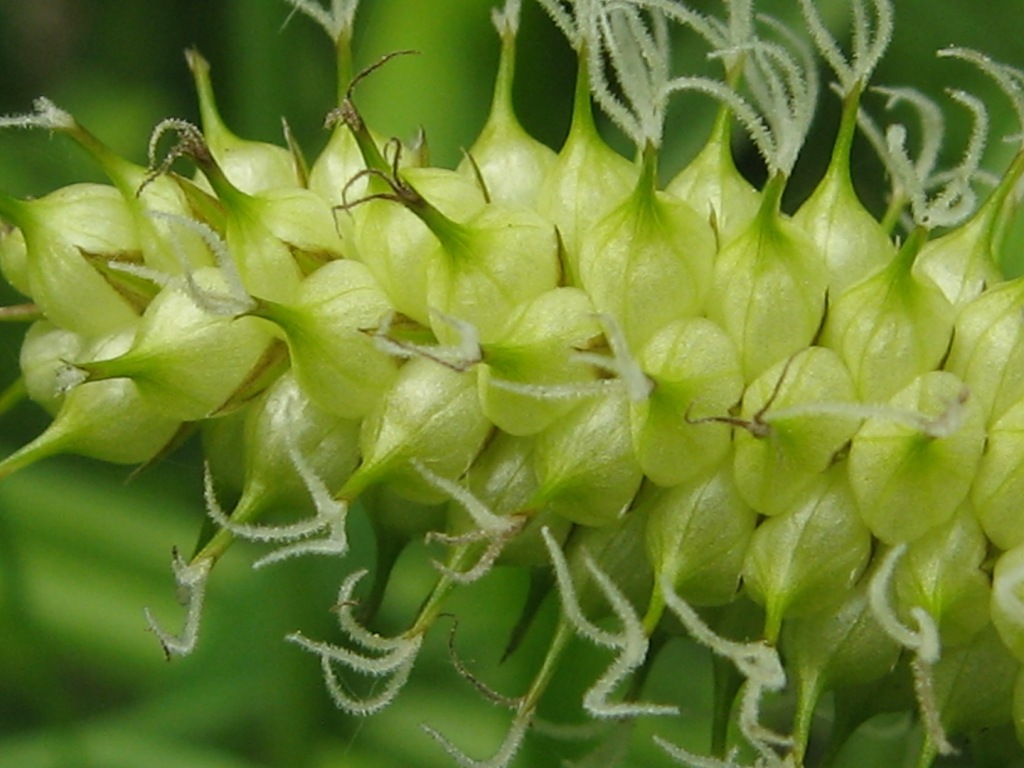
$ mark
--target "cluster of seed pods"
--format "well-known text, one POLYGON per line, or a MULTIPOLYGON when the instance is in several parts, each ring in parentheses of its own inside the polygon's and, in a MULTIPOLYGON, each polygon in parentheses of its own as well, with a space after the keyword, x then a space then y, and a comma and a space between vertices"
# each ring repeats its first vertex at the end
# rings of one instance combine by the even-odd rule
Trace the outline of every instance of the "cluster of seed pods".
MULTIPOLYGON (((853 52, 844 55, 810 0, 800 0, 810 42, 755 14, 750 0, 731 0, 722 19, 694 12, 678 0, 541 0, 579 55, 572 129, 558 153, 530 137, 516 121, 511 96, 519 7, 511 0, 494 17, 503 48, 490 118, 457 170, 429 167, 420 148, 383 138, 362 121, 357 96, 349 49, 356 3, 290 0, 335 40, 344 81, 327 145, 309 165, 298 149, 240 140, 219 120, 206 61, 190 51, 203 127, 172 119, 157 126, 148 169, 119 158, 65 112, 42 98, 33 114, 2 119, 6 127, 42 127, 70 137, 99 161, 111 184, 77 184, 32 201, 0 196, 0 269, 30 303, 2 311, 32 319, 20 356, 25 391, 54 418, 44 434, 0 463, 0 478, 47 456, 67 452, 123 464, 151 464, 199 432, 206 458, 206 524, 194 553, 174 559, 175 578, 191 599, 180 635, 151 622, 168 655, 188 653, 197 640, 205 584, 218 558, 239 537, 268 544, 261 566, 304 554, 345 556, 348 508, 361 504, 377 536, 377 573, 356 609, 361 571, 344 578, 338 597, 340 639, 287 638, 320 659, 329 694, 347 712, 372 715, 401 692, 426 635, 453 592, 499 565, 530 570, 538 587, 525 616, 543 599, 559 601, 560 617, 546 661, 515 700, 509 734, 492 757, 470 758, 439 732, 431 732, 461 766, 511 764, 570 638, 578 635, 608 649, 614 660, 583 696, 582 708, 597 720, 679 716, 676 705, 645 700, 641 682, 661 637, 684 634, 721 661, 720 705, 749 761, 758 766, 805 766, 813 714, 827 692, 834 702, 833 747, 879 711, 908 710, 920 719, 921 767, 991 728, 1024 734, 1024 350, 1024 282, 1004 279, 996 260, 1024 164, 1020 153, 981 201, 975 196, 986 126, 985 106, 963 91, 948 94, 976 123, 959 167, 936 170, 937 147, 925 136, 920 157, 910 158, 903 126, 881 129, 859 106, 894 25, 889 0, 853 0, 853 52), (818 91, 813 45, 834 72, 844 108, 831 162, 818 187, 791 217, 780 210, 781 195, 810 126, 818 91), (398 552, 424 536, 446 552, 421 609, 401 635, 383 638, 370 628, 398 552), (697 92, 722 103, 706 147, 662 189, 657 164, 666 104, 681 92, 697 92), (850 180, 850 150, 859 124, 893 177, 890 209, 880 221, 861 206, 850 180), (704 43, 725 68, 722 80, 673 73, 668 48, 679 27, 704 43), (747 130, 769 170, 763 190, 753 187, 734 167, 730 138, 736 124, 747 130), (638 156, 629 160, 606 146, 594 126, 594 100, 635 141, 638 156), (794 704, 786 730, 762 723, 761 703, 785 695, 794 704), (346 674, 385 680, 366 697, 351 694, 346 674)), ((1024 74, 968 49, 942 52, 979 68, 1005 89, 1024 125, 1024 74)), ((659 740, 665 753, 685 766, 735 766, 721 723, 709 756, 659 740)), ((882 91, 931 115, 931 102, 911 89, 882 91)))

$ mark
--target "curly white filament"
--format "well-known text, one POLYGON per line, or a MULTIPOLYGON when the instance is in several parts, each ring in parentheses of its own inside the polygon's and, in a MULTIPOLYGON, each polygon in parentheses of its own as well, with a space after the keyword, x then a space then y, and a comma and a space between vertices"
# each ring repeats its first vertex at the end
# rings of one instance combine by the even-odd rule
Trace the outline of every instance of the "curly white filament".
POLYGON ((150 610, 146 608, 144 612, 150 630, 157 636, 167 657, 189 655, 194 649, 198 640, 205 591, 212 564, 212 560, 206 558, 190 564, 183 559, 175 547, 172 553, 172 567, 176 584, 180 592, 179 598, 186 607, 186 616, 181 633, 173 634, 165 631, 150 610))
POLYGON ((555 571, 564 616, 570 622, 577 633, 594 643, 618 652, 617 658, 584 695, 583 706, 592 716, 603 718, 621 718, 678 714, 678 707, 638 702, 614 702, 609 700, 616 688, 645 661, 649 645, 641 620, 636 611, 621 591, 597 565, 588 554, 584 554, 584 564, 621 624, 621 631, 617 633, 608 632, 594 625, 583 613, 565 556, 549 529, 545 527, 541 532, 555 571))
POLYGON ((356 651, 340 646, 308 639, 300 632, 289 634, 286 639, 319 657, 326 686, 336 706, 348 713, 363 716, 374 714, 387 706, 397 695, 408 679, 422 644, 423 636, 419 634, 411 636, 384 637, 368 630, 360 624, 352 613, 354 588, 368 571, 360 570, 349 575, 340 585, 336 609, 339 626, 344 634, 364 651, 356 651), (359 698, 348 692, 338 677, 333 665, 338 665, 365 676, 388 679, 380 690, 365 698, 359 698))

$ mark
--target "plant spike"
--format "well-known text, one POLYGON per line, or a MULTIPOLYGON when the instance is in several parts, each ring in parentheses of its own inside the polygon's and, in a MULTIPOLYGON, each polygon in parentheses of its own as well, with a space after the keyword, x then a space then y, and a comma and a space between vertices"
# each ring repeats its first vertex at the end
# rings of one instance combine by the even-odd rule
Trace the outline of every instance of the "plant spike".
POLYGON ((530 761, 533 737, 547 738, 545 760, 586 768, 637 763, 650 733, 665 760, 700 768, 822 768, 873 733, 859 724, 895 711, 901 740, 919 737, 918 768, 958 751, 982 764, 989 740, 1006 763, 1024 760, 1024 530, 1019 509, 1024 477, 1024 282, 1000 262, 1024 173, 1024 71, 968 48, 946 47, 938 58, 968 63, 996 84, 1016 117, 1014 157, 999 174, 982 167, 990 125, 987 102, 951 84, 945 95, 974 123, 955 165, 942 168, 945 105, 915 88, 870 82, 894 35, 895 0, 848 0, 848 36, 828 30, 824 4, 800 0, 786 25, 754 0, 724 0, 718 16, 684 0, 536 0, 577 56, 571 127, 560 149, 541 144, 517 119, 516 55, 532 55, 522 0, 502 0, 490 13, 502 47, 488 117, 456 169, 432 166, 422 136, 408 143, 381 134, 355 104, 354 89, 403 49, 358 72, 353 65, 357 0, 285 0, 281 16, 306 15, 334 44, 337 88, 324 149, 308 165, 285 120, 281 146, 234 135, 220 118, 207 60, 188 51, 202 127, 175 116, 158 122, 148 140, 149 168, 124 160, 48 98, 37 99, 28 113, 0 117, 1 128, 44 130, 69 138, 95 160, 108 182, 70 185, 27 201, 0 191, 0 277, 18 295, 0 310, 6 332, 25 330, 16 372, 0 385, 0 416, 29 399, 53 419, 35 439, 0 460, 0 481, 59 452, 147 468, 198 433, 203 485, 190 557, 174 552, 171 566, 185 615, 173 633, 147 608, 143 619, 169 657, 189 654, 199 643, 202 612, 221 600, 206 587, 213 568, 237 539, 260 545, 253 568, 316 554, 325 569, 350 556, 374 566, 364 600, 355 597, 368 570, 340 565, 334 640, 296 629, 285 640, 318 661, 326 696, 347 716, 375 716, 417 684, 438 618, 453 617, 447 646, 453 671, 486 701, 509 711, 505 732, 489 750, 430 722, 422 726, 443 759, 465 768, 512 768, 530 761), (793 215, 783 200, 811 131, 824 67, 843 106, 827 170, 793 215), (713 98, 714 124, 704 147, 682 169, 662 167, 674 151, 665 116, 693 92, 713 98), (883 161, 892 198, 880 218, 860 202, 858 126, 883 161), (492 689, 482 648, 455 651, 455 626, 478 613, 483 630, 507 627, 492 660, 516 654, 492 689), (733 122, 746 132, 767 173, 758 185, 741 175, 732 151, 733 122), (886 110, 909 107, 909 119, 886 126, 864 108, 877 93, 886 110), (695 43, 717 76, 681 69, 679 51, 695 43), (395 629, 391 610, 411 594, 424 599, 395 629), (697 671, 678 658, 710 663, 710 691, 697 671), (622 135, 605 142, 603 118, 622 135))

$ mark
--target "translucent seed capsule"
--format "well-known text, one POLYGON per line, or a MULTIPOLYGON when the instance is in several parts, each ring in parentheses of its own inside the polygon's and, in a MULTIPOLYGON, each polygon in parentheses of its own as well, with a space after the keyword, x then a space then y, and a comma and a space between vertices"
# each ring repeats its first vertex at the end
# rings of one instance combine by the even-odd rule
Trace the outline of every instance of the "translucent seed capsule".
POLYGON ((655 191, 656 167, 653 153, 649 153, 645 167, 634 193, 581 235, 578 266, 580 281, 599 311, 610 315, 620 326, 630 347, 637 350, 655 333, 672 321, 702 314, 711 279, 715 245, 713 230, 687 204, 665 193, 655 191))
POLYGON ((790 671, 796 682, 798 701, 794 731, 800 742, 805 744, 810 734, 813 716, 821 696, 827 691, 853 689, 872 684, 892 672, 900 656, 901 647, 882 629, 871 610, 867 594, 867 580, 862 580, 853 591, 847 592, 839 606, 805 616, 787 619, 782 630, 781 645, 790 671))
POLYGON ((716 119, 716 124, 707 143, 690 163, 669 182, 666 191, 689 204, 699 216, 706 219, 713 227, 718 248, 723 247, 750 225, 761 205, 761 194, 740 173, 736 167, 731 148, 731 134, 732 114, 723 107, 716 119))
MULTIPOLYGON (((126 379, 79 383, 67 392, 52 423, 39 437, 0 463, 0 478, 37 460, 59 454, 76 454, 116 464, 134 464, 148 461, 169 444, 181 425, 181 421, 167 415, 162 409, 152 406, 140 393, 133 382, 126 379)), ((127 331, 104 338, 83 348, 76 362, 82 366, 88 359, 120 354, 132 344, 132 331, 127 331)))
MULTIPOLYGON (((967 645, 946 650, 932 669, 932 690, 943 727, 951 735, 977 733, 1006 723, 1010 718, 1014 703, 1014 682, 1020 668, 1020 662, 1010 654, 993 627, 987 624, 967 645)), ((925 745, 925 753, 932 745, 925 745)))
POLYGON ((486 123, 457 170, 465 175, 474 178, 479 172, 490 200, 501 204, 534 207, 540 185, 557 157, 550 148, 533 138, 523 129, 516 116, 512 100, 512 90, 515 66, 516 38, 515 22, 506 19, 498 31, 501 38, 501 52, 490 112, 486 123))
POLYGON ((332 211, 327 202, 311 191, 299 188, 279 189, 266 191, 253 198, 253 213, 268 230, 291 250, 300 263, 310 263, 317 264, 342 257, 345 251, 332 211))
MULTIPOLYGON (((531 437, 519 437, 497 432, 466 474, 465 482, 468 491, 494 515, 503 516, 522 514, 529 518, 528 524, 501 548, 497 563, 527 567, 543 567, 549 563, 548 553, 540 534, 541 528, 547 527, 557 540, 563 541, 571 527, 571 522, 547 510, 532 507, 538 484, 534 469, 534 455, 536 440, 531 437)), ((458 535, 480 530, 479 526, 459 503, 453 501, 449 505, 448 532, 458 535)))
POLYGON ((748 503, 762 514, 774 515, 798 508, 805 498, 805 490, 815 483, 818 475, 836 460, 837 455, 858 429, 861 420, 841 409, 855 403, 854 387, 846 367, 835 353, 823 347, 808 347, 786 361, 775 364, 751 383, 744 394, 740 415, 750 426, 736 431, 734 465, 737 486, 748 503))
POLYGON ((822 344, 837 351, 850 370, 860 398, 866 402, 883 402, 908 385, 915 376, 937 368, 947 352, 952 334, 954 310, 937 286, 925 277, 919 276, 910 268, 922 235, 918 232, 905 243, 898 257, 887 266, 847 289, 831 302, 822 335, 822 344))
POLYGON ((535 466, 539 487, 534 502, 578 524, 589 526, 607 525, 618 519, 625 511, 640 485, 642 473, 633 451, 628 418, 628 401, 623 390, 610 390, 603 394, 591 397, 578 404, 566 415, 538 435, 535 453, 535 466))
POLYGON ((886 232, 873 215, 865 209, 854 189, 850 173, 850 155, 860 96, 860 86, 844 98, 843 118, 828 169, 816 188, 793 217, 794 223, 804 229, 826 257, 829 277, 828 281, 830 296, 838 296, 847 288, 888 264, 896 254, 896 249, 886 232))
POLYGON ((731 339, 714 323, 702 317, 671 322, 652 337, 639 353, 638 363, 654 385, 648 397, 630 403, 630 420, 635 451, 645 475, 657 484, 670 486, 710 474, 725 458, 732 440, 731 431, 727 426, 708 419, 729 413, 742 395, 743 381, 737 352, 731 339))
POLYGON ((293 303, 283 304, 263 302, 254 312, 272 321, 284 331, 297 381, 307 395, 326 411, 345 418, 362 418, 375 406, 394 378, 399 364, 394 358, 377 347, 368 332, 376 330, 391 307, 370 271, 361 263, 349 260, 338 260, 326 264, 302 281, 293 303))
POLYGON ((848 595, 867 565, 871 552, 871 535, 860 518, 845 475, 845 468, 839 466, 820 476, 814 485, 806 491, 800 504, 787 513, 763 521, 755 531, 748 547, 743 568, 744 585, 754 600, 766 607, 766 639, 772 643, 777 638, 784 619, 830 610, 848 595))
POLYGON ((23 232, 15 227, 8 227, 0 221, 0 276, 13 288, 26 297, 29 296, 30 286, 28 274, 28 262, 27 247, 23 232))
POLYGON ((317 250, 325 247, 328 253, 339 253, 340 246, 328 208, 313 193, 281 191, 251 196, 230 182, 222 168, 205 156, 199 161, 217 194, 224 211, 223 240, 247 292, 254 296, 281 302, 292 301, 303 274, 289 244, 276 234, 275 229, 317 250), (306 226, 289 221, 291 215, 313 213, 313 220, 306 226), (322 247, 325 237, 331 244, 322 247))
MULTIPOLYGON (((811 343, 820 327, 825 308, 827 275, 822 254, 805 233, 777 211, 777 201, 781 189, 769 188, 762 203, 762 207, 750 226, 724 247, 716 257, 712 286, 708 296, 708 317, 719 324, 733 339, 739 351, 745 380, 750 382, 769 367, 811 343)), ((781 179, 774 186, 781 187, 781 179)))
POLYGON ((291 372, 286 372, 247 410, 243 433, 245 478, 242 497, 237 507, 243 509, 256 508, 246 514, 246 519, 254 519, 255 513, 278 508, 291 515, 312 509, 309 489, 296 463, 300 461, 329 489, 338 489, 355 469, 359 459, 358 440, 360 425, 357 420, 341 418, 318 407, 302 389, 291 372))
POLYGON ((217 161, 234 186, 249 194, 273 188, 301 186, 295 157, 285 148, 263 142, 251 141, 239 138, 225 124, 218 111, 210 78, 210 68, 208 63, 195 49, 186 51, 186 59, 193 76, 197 93, 205 138, 217 161))
POLYGON ((961 380, 952 374, 939 371, 920 375, 887 403, 894 410, 868 419, 853 438, 848 461, 850 481, 863 519, 876 537, 889 544, 911 541, 951 519, 970 489, 984 448, 985 434, 981 408, 967 393, 961 380))
POLYGON ((971 488, 970 497, 978 521, 993 544, 1003 550, 1012 549, 1024 542, 1024 517, 1021 513, 1021 500, 1024 496, 1024 400, 1011 408, 988 429, 986 447, 971 488))
POLYGON ((99 336, 133 326, 138 322, 138 314, 132 305, 90 261, 88 255, 110 260, 127 253, 137 253, 139 248, 131 215, 120 194, 115 188, 96 184, 74 184, 59 189, 41 198, 29 202, 0 197, 0 215, 18 226, 25 238, 27 293, 49 319, 61 327, 91 336, 99 336))
POLYGON ((628 602, 634 611, 643 608, 653 589, 652 570, 645 551, 643 532, 647 524, 648 515, 643 509, 634 509, 613 524, 597 527, 587 526, 579 529, 566 544, 566 558, 576 587, 578 602, 585 615, 595 621, 614 613, 614 606, 610 605, 606 593, 596 581, 587 562, 588 558, 602 572, 628 602))
MULTIPOLYGON (((528 209, 505 207, 491 203, 460 224, 446 220, 443 224, 431 214, 428 223, 439 240, 439 246, 427 256, 427 302, 431 309, 471 324, 485 343, 498 337, 509 316, 517 307, 556 287, 560 281, 559 243, 556 232, 549 222, 528 209)), ((458 343, 450 323, 435 314, 431 321, 431 328, 442 343, 458 343)))
POLYGON ((1024 546, 1019 545, 999 555, 992 576, 991 605, 991 618, 1003 642, 1018 661, 1024 662, 1024 546))
MULTIPOLYGON (((388 296, 395 309, 426 327, 430 325, 432 319, 427 296, 428 253, 437 247, 435 238, 426 224, 407 208, 390 200, 370 200, 349 210, 353 220, 355 257, 366 264, 388 296)), ((458 222, 468 219, 484 206, 485 199, 478 185, 449 170, 434 168, 410 168, 402 170, 402 178, 445 216, 458 222)), ((339 218, 347 214, 339 213, 339 218)))
POLYGON ((474 371, 459 373, 428 359, 416 357, 403 365, 390 386, 364 420, 359 441, 364 461, 337 495, 344 499, 353 499, 368 486, 386 482, 398 493, 416 502, 436 504, 449 498, 416 465, 420 465, 433 474, 449 480, 461 477, 478 453, 492 428, 479 407, 474 371))
POLYGON ((57 327, 48 321, 42 320, 33 324, 26 334, 20 350, 19 366, 30 399, 52 415, 56 414, 67 392, 67 382, 61 379, 68 366, 68 361, 79 359, 86 341, 81 335, 57 327))
POLYGON ((1024 397, 1024 325, 1021 321, 1021 305, 1024 300, 1024 280, 1016 279, 991 288, 962 306, 956 320, 952 343, 944 368, 962 378, 985 411, 987 424, 992 424, 1024 397))
POLYGON ((645 490, 638 500, 637 508, 647 510, 648 521, 645 533, 646 548, 655 571, 655 585, 667 574, 680 598, 696 605, 723 605, 734 599, 739 588, 741 571, 746 551, 755 527, 757 515, 740 497, 733 481, 731 468, 726 462, 712 475, 690 480, 670 488, 645 490))
POLYGON ((639 172, 633 164, 613 151, 599 136, 594 122, 585 56, 580 56, 572 123, 566 141, 542 184, 538 196, 537 209, 556 225, 561 239, 565 261, 567 284, 579 286, 578 257, 581 239, 594 223, 624 199, 630 190, 635 187, 639 172))
POLYGON ((937 621, 944 648, 966 644, 989 621, 989 578, 981 567, 987 556, 987 542, 969 503, 964 503, 952 520, 931 530, 908 545, 906 552, 897 565, 894 577, 897 610, 904 614, 904 620, 910 623, 910 608, 922 607, 937 621))
POLYGON ((331 206, 342 206, 346 201, 346 192, 361 193, 362 189, 353 189, 349 185, 366 167, 358 144, 352 132, 347 125, 342 123, 335 126, 326 145, 314 161, 309 172, 308 188, 331 206))
MULTIPOLYGON (((250 382, 268 351, 271 335, 265 321, 250 317, 239 318, 210 314, 195 303, 194 291, 183 278, 176 278, 163 289, 146 309, 131 347, 122 354, 79 364, 92 380, 130 378, 151 406, 169 418, 187 421, 203 419, 218 411, 242 387, 250 382)), ((191 277, 201 291, 224 292, 227 287, 219 271, 203 267, 191 277)))
POLYGON ((914 266, 915 271, 926 276, 938 286, 951 304, 958 309, 979 296, 985 289, 1002 283, 1004 278, 998 265, 998 256, 1001 226, 1005 223, 1004 195, 994 195, 969 221, 930 241, 923 246, 914 266))
POLYGON ((485 414, 500 429, 514 435, 529 435, 541 431, 573 407, 578 400, 571 393, 573 385, 593 382, 596 374, 592 367, 576 359, 579 352, 588 348, 601 337, 602 329, 589 297, 577 288, 561 287, 542 293, 535 299, 519 306, 494 341, 482 346, 482 363, 478 368, 481 403, 485 414), (565 392, 565 397, 547 396, 552 390, 565 392))

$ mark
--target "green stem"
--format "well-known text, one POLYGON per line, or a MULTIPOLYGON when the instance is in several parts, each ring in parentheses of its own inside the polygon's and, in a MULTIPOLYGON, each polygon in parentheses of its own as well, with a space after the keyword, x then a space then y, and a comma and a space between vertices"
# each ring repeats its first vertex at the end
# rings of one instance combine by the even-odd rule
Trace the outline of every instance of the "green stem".
POLYGON ((881 221, 881 228, 888 234, 892 234, 903 212, 908 201, 905 195, 899 193, 895 193, 886 210, 881 221))
POLYGON ((37 462, 60 452, 63 441, 61 435, 47 431, 23 447, 0 462, 0 481, 37 462))
POLYGON ((20 403, 28 397, 27 389, 23 375, 9 385, 0 395, 0 417, 2 417, 20 403))
MULTIPOLYGON (((449 573, 443 573, 420 608, 416 619, 412 626, 405 634, 409 637, 425 634, 441 611, 445 601, 456 584, 449 573)), ((463 570, 471 561, 474 548, 472 545, 463 545, 454 550, 446 566, 449 570, 456 572, 463 570)))
POLYGON ((10 223, 25 231, 27 227, 33 223, 33 217, 29 202, 18 199, 2 193, 0 193, 0 217, 6 220, 10 223))
POLYGON ((758 212, 758 218, 762 226, 770 226, 779 218, 781 207, 781 200, 789 178, 780 171, 776 171, 769 179, 764 188, 761 206, 758 212))
POLYGON ((341 30, 335 46, 336 56, 337 98, 339 107, 343 104, 354 76, 354 69, 352 47, 352 30, 349 26, 341 30))
POLYGON ((533 679, 527 692, 520 701, 517 713, 521 716, 533 712, 556 671, 561 656, 573 635, 573 629, 568 620, 563 616, 559 622, 540 669, 533 679))
POLYGON ((802 765, 810 735, 811 728, 817 704, 823 691, 823 677, 814 670, 812 680, 801 679, 797 696, 797 703, 792 734, 793 744, 793 754, 796 765, 802 765))
POLYGON ((845 181, 850 184, 850 162, 853 142, 856 131, 860 99, 862 91, 862 87, 859 82, 844 98, 840 123, 830 162, 831 169, 842 169, 845 181))

